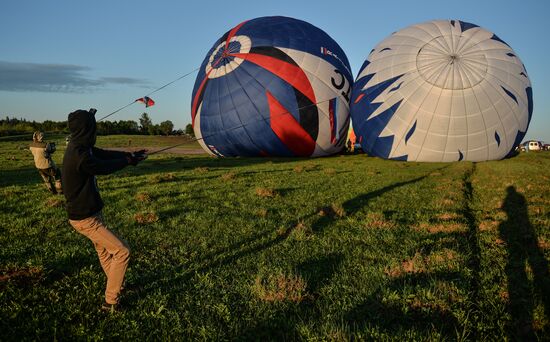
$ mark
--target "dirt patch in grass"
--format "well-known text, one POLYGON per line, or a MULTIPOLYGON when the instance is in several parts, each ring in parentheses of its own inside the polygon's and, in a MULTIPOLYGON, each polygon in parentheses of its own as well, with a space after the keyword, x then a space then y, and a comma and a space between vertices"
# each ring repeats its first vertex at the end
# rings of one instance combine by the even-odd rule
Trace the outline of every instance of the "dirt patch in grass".
POLYGON ((544 239, 543 238, 539 238, 538 241, 538 245, 540 249, 546 250, 550 249, 550 243, 544 239))
POLYGON ((445 248, 445 249, 432 253, 428 256, 424 256, 418 252, 410 259, 404 260, 399 264, 385 269, 384 273, 391 278, 401 277, 407 274, 413 274, 424 273, 432 269, 441 267, 452 268, 452 262, 459 258, 458 253, 450 249, 445 248))
POLYGON ((303 241, 308 239, 312 237, 313 233, 312 229, 303 222, 298 222, 292 229, 290 233, 290 236, 294 239, 298 241, 303 241))
POLYGON ((59 207, 63 206, 64 202, 61 198, 57 197, 50 197, 46 202, 46 206, 49 207, 59 207))
POLYGON ((135 214, 134 219, 137 223, 142 224, 147 224, 156 222, 160 219, 159 218, 157 214, 153 212, 142 212, 144 213, 139 213, 135 214))
POLYGON ((150 178, 150 183, 154 184, 159 183, 168 182, 176 180, 176 177, 174 173, 167 173, 163 174, 157 174, 150 178))
POLYGON ((23 268, 0 268, 0 288, 5 287, 10 281, 20 286, 27 286, 35 284, 41 280, 44 276, 43 269, 38 267, 27 267, 23 268))
POLYGON ((460 219, 460 215, 456 214, 458 213, 449 212, 445 212, 436 216, 439 221, 451 221, 460 219))
POLYGON ((418 261, 421 260, 415 257, 412 259, 403 261, 401 265, 401 269, 402 269, 404 273, 419 273, 423 272, 423 265, 422 261, 418 261))
POLYGON ((443 267, 450 268, 449 263, 458 258, 458 253, 450 249, 445 248, 445 249, 433 253, 428 256, 425 260, 426 264, 429 268, 438 267, 443 267))
POLYGON ((491 220, 486 220, 479 223, 479 230, 482 231, 496 231, 498 227, 499 223, 499 221, 491 220))
POLYGON ((292 170, 296 173, 300 173, 304 172, 315 171, 318 167, 318 165, 314 164, 307 164, 303 165, 298 165, 292 170))
POLYGON ((364 224, 365 228, 370 229, 374 228, 377 229, 387 229, 392 228, 395 226, 394 222, 386 220, 385 216, 381 213, 375 212, 371 212, 367 214, 366 219, 364 224))
POLYGON ((441 233, 446 233, 461 232, 466 230, 466 228, 463 224, 457 223, 440 223, 436 224, 424 223, 420 223, 416 228, 417 231, 426 231, 432 234, 441 233))
POLYGON ((544 214, 545 210, 543 207, 539 206, 530 206, 529 211, 531 213, 535 214, 540 215, 544 214))
POLYGON ((223 174, 221 177, 221 179, 227 182, 228 181, 234 180, 236 178, 236 174, 233 172, 228 172, 230 173, 223 174))
POLYGON ((285 301, 299 303, 311 297, 307 292, 307 282, 299 275, 278 273, 273 275, 263 276, 257 276, 252 287, 253 292, 261 301, 270 302, 280 302, 285 301))
POLYGON ((209 171, 209 168, 207 167, 196 167, 193 171, 197 173, 205 173, 209 171))
POLYGON ((264 218, 267 217, 268 213, 268 210, 264 208, 260 208, 255 211, 256 216, 264 218))
POLYGON ((494 245, 501 246, 505 246, 506 244, 507 243, 503 240, 499 238, 496 238, 494 242, 496 244, 494 245))
POLYGON ((277 191, 271 188, 267 188, 259 187, 255 189, 255 191, 256 195, 263 198, 272 198, 278 195, 277 191))
POLYGON ((508 302, 509 300, 509 294, 507 290, 501 290, 499 293, 499 299, 500 297, 503 301, 508 302))
POLYGON ((145 192, 140 193, 136 194, 135 198, 138 202, 142 202, 147 203, 151 201, 151 198, 149 194, 145 192))
POLYGON ((442 319, 447 316, 451 317, 452 315, 450 311, 450 307, 444 302, 440 300, 427 300, 416 297, 407 300, 407 304, 411 310, 419 312, 424 312, 427 310, 437 313, 438 317, 442 319))
POLYGON ((276 232, 277 236, 282 237, 286 237, 291 233, 292 229, 293 228, 289 228, 282 226, 284 227, 279 227, 276 232))
POLYGON ((329 206, 323 207, 322 207, 317 210, 318 212, 318 216, 325 217, 336 217, 341 218, 346 216, 346 213, 344 208, 339 204, 334 203, 329 206))
POLYGON ((455 204, 455 201, 453 199, 449 198, 445 198, 441 200, 440 199, 440 204, 443 206, 451 206, 455 204))
POLYGON ((401 264, 391 267, 386 268, 384 272, 388 277, 395 278, 400 277, 406 274, 412 274, 421 273, 425 271, 425 263, 424 259, 421 254, 417 252, 411 259, 405 260, 401 262, 401 264))
POLYGON ((296 173, 302 173, 304 171, 304 167, 305 166, 299 165, 297 166, 292 170, 296 173))
POLYGON ((326 168, 328 169, 324 169, 323 172, 327 175, 332 176, 337 174, 336 170, 333 168, 326 168))

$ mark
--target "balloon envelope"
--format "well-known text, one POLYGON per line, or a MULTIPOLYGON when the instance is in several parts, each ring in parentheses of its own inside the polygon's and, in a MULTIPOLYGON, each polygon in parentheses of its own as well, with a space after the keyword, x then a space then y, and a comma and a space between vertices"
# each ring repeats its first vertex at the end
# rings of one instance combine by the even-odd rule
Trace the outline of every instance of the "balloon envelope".
POLYGON ((209 153, 220 156, 322 156, 337 153, 344 147, 349 124, 349 98, 353 81, 348 60, 339 45, 323 31, 306 22, 286 17, 262 17, 241 23, 224 34, 211 48, 201 66, 193 89, 191 109, 192 122, 195 134, 204 149, 209 153))
POLYGON ((351 115, 354 128, 364 150, 373 155, 390 159, 414 161, 457 161, 462 160, 479 161, 505 158, 520 143, 526 132, 533 111, 532 89, 525 67, 510 46, 494 34, 476 25, 456 20, 445 21, 441 20, 414 25, 394 33, 380 43, 372 50, 360 71, 353 88, 351 103, 351 115))

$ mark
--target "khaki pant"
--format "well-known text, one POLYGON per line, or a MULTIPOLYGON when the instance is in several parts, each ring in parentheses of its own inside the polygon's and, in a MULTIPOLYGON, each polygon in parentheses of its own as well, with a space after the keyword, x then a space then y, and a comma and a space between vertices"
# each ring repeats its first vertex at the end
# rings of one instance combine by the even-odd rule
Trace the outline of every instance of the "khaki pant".
POLYGON ((55 167, 44 169, 38 169, 39 173, 41 176, 49 191, 54 194, 58 194, 56 193, 62 194, 61 175, 59 168, 55 167))
POLYGON ((128 245, 111 232, 104 223, 102 214, 101 212, 82 220, 69 220, 69 222, 76 231, 90 239, 93 243, 99 257, 101 266, 106 275, 107 279, 105 298, 106 303, 113 304, 118 303, 118 299, 123 282, 126 270, 129 262, 130 252, 128 245))

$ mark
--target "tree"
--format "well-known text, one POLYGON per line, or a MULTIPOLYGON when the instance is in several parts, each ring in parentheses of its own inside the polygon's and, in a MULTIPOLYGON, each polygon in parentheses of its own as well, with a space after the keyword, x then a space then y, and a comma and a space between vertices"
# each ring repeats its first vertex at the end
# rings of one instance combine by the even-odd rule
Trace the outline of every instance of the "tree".
POLYGON ((160 123, 160 129, 161 133, 165 135, 171 135, 174 127, 173 123, 169 120, 168 120, 160 123))
POLYGON ((194 130, 192 124, 190 124, 190 123, 186 125, 185 129, 185 133, 190 136, 195 137, 194 130))
POLYGON ((151 126, 153 126, 152 121, 149 117, 147 113, 143 113, 139 120, 140 122, 140 128, 141 132, 145 134, 149 134, 151 130, 150 129, 151 126))
POLYGON ((161 134, 160 127, 161 126, 153 124, 148 127, 148 134, 151 135, 159 135, 161 134))

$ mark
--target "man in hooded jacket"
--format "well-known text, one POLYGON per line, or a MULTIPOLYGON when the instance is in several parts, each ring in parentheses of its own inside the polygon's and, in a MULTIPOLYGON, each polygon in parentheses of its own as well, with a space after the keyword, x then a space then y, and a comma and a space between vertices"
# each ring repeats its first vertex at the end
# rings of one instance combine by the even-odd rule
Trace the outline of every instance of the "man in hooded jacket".
POLYGON ((108 310, 116 310, 118 306, 120 293, 129 260, 130 252, 128 245, 109 230, 106 225, 101 211, 104 205, 98 190, 96 175, 104 175, 112 173, 130 165, 135 165, 146 158, 145 150, 133 153, 105 150, 94 147, 96 140, 96 131, 95 108, 88 111, 78 110, 69 114, 68 119, 68 124, 71 135, 63 160, 62 179, 64 194, 66 199, 69 222, 74 229, 91 240, 98 254, 101 266, 107 278, 105 301, 101 309, 108 310))

